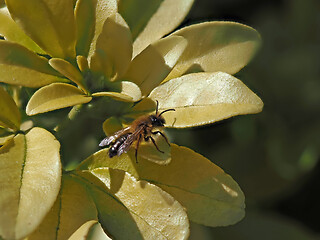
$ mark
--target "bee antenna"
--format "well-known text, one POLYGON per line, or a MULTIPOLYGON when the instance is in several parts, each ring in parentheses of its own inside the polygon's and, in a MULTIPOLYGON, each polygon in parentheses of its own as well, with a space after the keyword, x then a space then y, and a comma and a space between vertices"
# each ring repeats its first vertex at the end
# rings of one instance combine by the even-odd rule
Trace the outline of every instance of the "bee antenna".
POLYGON ((175 109, 167 109, 163 111, 157 116, 160 116, 164 113, 170 111, 175 111, 175 109))
POLYGON ((157 99, 156 102, 157 103, 156 106, 156 115, 158 115, 158 107, 159 103, 157 99))

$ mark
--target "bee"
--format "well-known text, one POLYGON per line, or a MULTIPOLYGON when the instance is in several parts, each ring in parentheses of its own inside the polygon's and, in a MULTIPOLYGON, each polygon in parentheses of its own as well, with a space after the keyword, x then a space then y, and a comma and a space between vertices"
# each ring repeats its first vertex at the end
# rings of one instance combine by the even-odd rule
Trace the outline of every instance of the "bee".
POLYGON ((151 141, 155 147, 159 152, 164 153, 164 152, 160 150, 155 141, 152 135, 160 134, 165 140, 170 147, 170 144, 166 136, 162 132, 158 130, 154 131, 154 128, 164 127, 165 121, 162 115, 166 112, 171 111, 175 111, 175 109, 167 109, 159 113, 158 108, 158 100, 156 108, 156 113, 154 114, 142 116, 133 121, 131 125, 116 132, 112 135, 103 139, 99 145, 101 147, 110 146, 108 154, 110 158, 115 156, 119 156, 124 153, 127 153, 131 146, 135 141, 135 158, 137 163, 138 149, 141 141, 151 141))

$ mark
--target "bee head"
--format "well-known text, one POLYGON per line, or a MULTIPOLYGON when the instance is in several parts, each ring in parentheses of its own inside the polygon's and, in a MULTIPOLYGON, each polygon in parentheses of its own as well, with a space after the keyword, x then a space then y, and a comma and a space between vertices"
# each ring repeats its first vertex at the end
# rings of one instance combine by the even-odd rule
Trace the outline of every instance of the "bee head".
POLYGON ((161 116, 154 115, 150 115, 151 122, 153 127, 157 127, 157 126, 161 127, 164 126, 165 122, 165 119, 161 116))

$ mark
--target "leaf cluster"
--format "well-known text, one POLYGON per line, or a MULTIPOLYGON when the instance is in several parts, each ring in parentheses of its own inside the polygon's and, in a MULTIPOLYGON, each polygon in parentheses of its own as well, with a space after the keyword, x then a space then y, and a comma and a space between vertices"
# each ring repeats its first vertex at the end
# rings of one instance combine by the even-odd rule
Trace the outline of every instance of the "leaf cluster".
MULTIPOLYGON (((93 153, 77 167, 69 167, 66 155, 60 154, 60 147, 68 146, 69 151, 77 148, 64 143, 73 145, 84 140, 78 137, 79 128, 84 129, 95 121, 99 122, 106 134, 110 135, 140 116, 154 112, 155 101, 159 101, 159 111, 174 107, 175 111, 166 113, 167 127, 182 128, 204 125, 237 115, 261 112, 263 105, 262 100, 233 75, 251 60, 260 43, 259 34, 250 27, 232 22, 208 22, 186 27, 164 37, 180 24, 192 5, 192 0, 139 1, 133 5, 132 1, 122 0, 104 1, 100 0, 54 1, 32 0, 27 3, 16 0, 6 0, 6 5, 0 9, 0 33, 3 38, 0 42, 0 97, 0 182, 1 189, 0 202, 0 236, 5 239, 78 239, 187 239, 189 234, 189 220, 209 226, 224 226, 236 223, 244 217, 244 196, 238 184, 220 168, 204 157, 190 149, 173 144, 169 148, 162 138, 155 137, 157 143, 166 154, 158 153, 150 143, 143 143, 139 151, 138 163, 136 163, 133 150, 114 158, 109 158, 106 149, 93 153), (67 108, 64 120, 54 121, 54 128, 49 127, 50 111, 67 108), (146 5, 145 14, 138 14, 140 5, 146 5), (170 18, 173 13, 176 17, 173 22, 170 18)), ((52 112, 57 117, 64 110, 52 112)), ((97 137, 92 133, 96 147, 97 137)))

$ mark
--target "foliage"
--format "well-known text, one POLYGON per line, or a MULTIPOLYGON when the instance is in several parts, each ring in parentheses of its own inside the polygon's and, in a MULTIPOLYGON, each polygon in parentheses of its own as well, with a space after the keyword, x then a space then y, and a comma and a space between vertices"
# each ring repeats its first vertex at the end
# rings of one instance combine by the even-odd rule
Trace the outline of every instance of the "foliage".
POLYGON ((236 223, 244 217, 244 196, 238 184, 220 168, 201 155, 187 148, 172 144, 169 148, 161 137, 155 137, 157 144, 165 153, 158 153, 151 143, 146 142, 141 145, 137 164, 132 150, 118 157, 108 158, 107 149, 95 152, 101 133, 101 126, 108 135, 129 124, 136 118, 155 111, 155 101, 159 102, 159 111, 174 107, 177 111, 166 112, 167 127, 182 128, 204 125, 237 115, 261 112, 263 105, 262 100, 233 75, 245 66, 253 57, 260 44, 260 36, 253 28, 234 22, 207 22, 186 27, 164 37, 179 25, 190 9, 193 1, 152 1, 142 0, 137 2, 148 7, 142 15, 132 1, 121 0, 104 1, 100 0, 54 1, 33 0, 26 2, 15 0, 6 0, 6 5, 0 9, 0 33, 3 39, 0 43, 0 157, 1 185, 0 206, 0 236, 5 239, 65 239, 69 238, 96 239, 187 239, 189 234, 189 220, 209 226, 224 226, 236 223), (77 150, 85 146, 90 156, 77 167, 73 165, 82 161, 85 152, 77 150), (95 130, 89 133, 93 125, 95 130))

